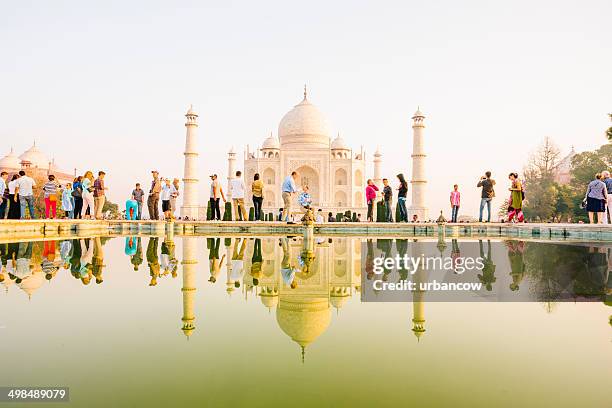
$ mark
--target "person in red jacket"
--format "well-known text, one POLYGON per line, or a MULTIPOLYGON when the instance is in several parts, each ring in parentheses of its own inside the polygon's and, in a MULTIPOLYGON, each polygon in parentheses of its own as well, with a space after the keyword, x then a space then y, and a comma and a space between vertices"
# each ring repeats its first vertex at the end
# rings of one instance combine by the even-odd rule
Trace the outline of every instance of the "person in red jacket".
POLYGON ((373 222, 373 208, 378 190, 380 189, 376 186, 371 179, 368 179, 366 189, 367 213, 367 222, 373 222))

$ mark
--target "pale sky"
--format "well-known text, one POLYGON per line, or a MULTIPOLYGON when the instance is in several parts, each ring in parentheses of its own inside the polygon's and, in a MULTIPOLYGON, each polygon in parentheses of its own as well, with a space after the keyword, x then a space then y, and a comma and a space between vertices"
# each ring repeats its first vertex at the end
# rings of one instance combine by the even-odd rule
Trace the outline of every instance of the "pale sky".
POLYGON ((462 213, 476 214, 480 193, 474 186, 483 171, 491 169, 498 180, 498 205, 502 201, 509 171, 521 171, 529 151, 536 147, 544 136, 551 136, 566 154, 573 144, 578 151, 595 148, 605 142, 604 130, 611 125, 606 114, 612 111, 612 49, 612 1, 395 1, 304 1, 144 2, 29 1, 17 2, 0 0, 0 156, 7 154, 12 144, 18 154, 31 146, 32 140, 64 169, 106 170, 110 199, 123 203, 136 180, 148 185, 152 167, 160 170, 162 176, 182 177, 185 115, 190 103, 199 114, 201 198, 206 200, 210 172, 226 178, 228 149, 259 145, 272 130, 275 134, 281 117, 301 100, 303 83, 308 84, 310 101, 324 111, 333 136, 339 131, 355 151, 363 144, 368 154, 367 177, 372 175, 371 155, 380 144, 385 175, 410 174, 411 135, 410 118, 419 105, 426 116, 426 148, 428 155, 428 204, 433 215, 443 207, 448 216, 448 193, 456 182, 463 193, 462 213))

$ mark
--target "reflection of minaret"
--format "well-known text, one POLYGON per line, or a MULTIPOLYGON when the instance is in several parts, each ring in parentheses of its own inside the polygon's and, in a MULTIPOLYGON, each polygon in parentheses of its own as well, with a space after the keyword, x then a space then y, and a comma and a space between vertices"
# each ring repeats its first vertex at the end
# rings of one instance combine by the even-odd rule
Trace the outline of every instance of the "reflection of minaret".
POLYGON ((232 272, 232 238, 226 238, 224 242, 226 249, 226 270, 227 276, 226 283, 227 289, 226 287, 227 294, 231 296, 231 294, 234 290, 234 283, 231 278, 232 272))
POLYGON ((195 327, 194 323, 195 319, 194 312, 194 300, 196 287, 195 283, 196 267, 197 262, 196 258, 197 246, 197 237, 186 237, 183 238, 183 259, 182 263, 183 267, 183 286, 181 290, 183 295, 183 303, 182 332, 188 337, 192 334, 195 327))
POLYGON ((198 126, 197 121, 198 115, 194 112, 191 106, 186 115, 187 120, 185 124, 186 128, 186 140, 184 156, 185 156, 183 184, 184 182, 183 203, 181 210, 182 216, 197 220, 199 207, 198 202, 198 171, 197 167, 198 162, 197 141, 196 131, 198 126))
MULTIPOLYGON (((412 317, 413 326, 412 330, 419 341, 426 330, 424 326, 425 321, 424 308, 424 299, 425 291, 420 289, 420 282, 427 282, 426 273, 421 264, 413 276, 413 281, 416 286, 416 290, 413 291, 413 319, 412 317)), ((416 240, 412 244, 412 257, 415 258, 420 257, 423 253, 423 249, 422 245, 423 244, 416 240)))

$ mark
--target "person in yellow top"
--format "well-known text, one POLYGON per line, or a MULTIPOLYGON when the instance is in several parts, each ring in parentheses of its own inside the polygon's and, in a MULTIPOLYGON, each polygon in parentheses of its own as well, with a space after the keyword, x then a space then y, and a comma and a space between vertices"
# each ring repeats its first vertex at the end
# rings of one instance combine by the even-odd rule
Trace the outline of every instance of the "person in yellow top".
POLYGON ((252 198, 254 206, 254 220, 258 222, 261 218, 261 211, 263 199, 263 189, 264 185, 262 179, 261 181, 259 173, 255 173, 253 182, 251 187, 252 193, 252 198))

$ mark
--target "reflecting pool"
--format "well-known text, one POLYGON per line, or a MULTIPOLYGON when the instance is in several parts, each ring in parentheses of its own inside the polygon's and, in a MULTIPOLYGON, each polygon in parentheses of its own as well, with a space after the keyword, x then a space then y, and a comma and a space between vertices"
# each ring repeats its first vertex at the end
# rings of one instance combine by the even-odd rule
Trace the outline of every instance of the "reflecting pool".
MULTIPOLYGON (((312 243, 300 236, 200 237, 131 236, 6 243, 0 244, 2 290, 0 294, 0 343, 3 347, 0 386, 70 386, 70 406, 96 407, 145 406, 250 406, 338 406, 597 407, 607 406, 612 367, 610 314, 611 247, 601 243, 564 243, 521 241, 416 240, 343 237, 315 237, 312 243), (483 283, 482 294, 505 291, 504 300, 446 302, 423 295, 410 302, 361 302, 365 284, 373 278, 372 259, 386 251, 409 251, 419 243, 457 260, 458 253, 480 255, 487 261, 473 279, 483 283), (513 300, 512 296, 530 293, 529 302, 513 300)), ((388 281, 404 278, 401 271, 381 275, 388 281)))

